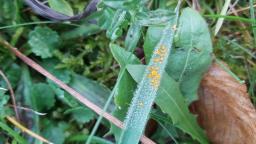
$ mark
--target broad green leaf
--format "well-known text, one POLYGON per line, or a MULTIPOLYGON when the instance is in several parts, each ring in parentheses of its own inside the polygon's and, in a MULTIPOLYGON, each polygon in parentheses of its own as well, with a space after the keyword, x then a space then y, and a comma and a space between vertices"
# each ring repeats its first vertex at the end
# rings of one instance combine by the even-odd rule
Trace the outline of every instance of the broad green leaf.
POLYGON ((60 39, 58 33, 54 31, 47 27, 43 27, 37 26, 34 30, 29 33, 29 40, 28 42, 31 48, 32 52, 36 55, 41 57, 42 58, 48 58, 53 56, 53 53, 54 49, 58 48, 58 47, 60 43, 60 39))
POLYGON ((140 62, 140 60, 134 55, 130 52, 126 51, 124 48, 117 46, 119 45, 112 44, 110 45, 111 51, 114 57, 117 61, 121 67, 122 68, 126 68, 124 67, 128 64, 137 64, 135 63, 139 64, 140 62))
POLYGON ((146 70, 143 75, 143 80, 139 83, 135 92, 124 123, 124 128, 121 135, 120 139, 118 143, 121 144, 138 143, 141 136, 144 130, 147 121, 149 116, 150 111, 158 90, 160 82, 162 79, 162 75, 165 69, 172 46, 174 36, 174 32, 171 26, 175 24, 175 21, 170 21, 165 27, 164 32, 159 43, 157 45, 154 50, 154 53, 151 58, 146 70))
POLYGON ((102 29, 98 26, 94 24, 90 24, 86 23, 87 24, 84 24, 80 26, 79 27, 63 33, 61 36, 62 38, 66 40, 73 39, 80 37, 85 37, 90 36, 94 34, 99 33, 101 30, 102 29))
MULTIPOLYGON (((188 105, 185 101, 185 98, 183 97, 179 88, 179 84, 166 73, 164 73, 163 78, 161 82, 160 87, 157 93, 157 96, 155 101, 157 105, 161 108, 162 111, 168 114, 171 118, 174 125, 190 135, 193 138, 197 140, 201 143, 203 144, 208 143, 205 135, 203 131, 198 125, 195 116, 194 116, 189 112, 188 105)), ((139 83, 142 79, 143 74, 145 70, 145 66, 143 65, 128 65, 127 68, 129 72, 137 83, 139 83)))
POLYGON ((42 124, 43 128, 42 135, 43 136, 48 140, 54 143, 55 144, 63 144, 65 140, 66 134, 65 136, 65 131, 68 125, 68 124, 64 122, 60 122, 56 123, 53 121, 47 120, 45 119, 42 124))
POLYGON ((171 12, 172 11, 161 9, 157 9, 159 10, 150 11, 146 11, 140 12, 136 15, 136 19, 139 25, 146 26, 163 26, 165 25, 170 21, 174 20, 175 16, 175 13, 171 12))
POLYGON ((74 118, 78 123, 82 123, 82 124, 86 123, 95 118, 95 114, 89 109, 85 107, 75 107, 77 108, 72 108, 67 110, 67 111, 64 112, 64 114, 71 114, 73 120, 74 118))
POLYGON ((55 102, 54 92, 53 91, 50 86, 44 83, 37 83, 32 86, 33 91, 32 92, 34 98, 35 96, 36 104, 36 109, 39 111, 48 110, 54 106, 55 102))
POLYGON ((48 0, 48 2, 51 8, 53 8, 55 11, 65 14, 69 16, 73 16, 74 12, 73 14, 73 10, 70 5, 66 0, 48 0))
MULTIPOLYGON (((121 120, 122 122, 124 119, 126 114, 131 100, 133 95, 133 93, 136 87, 136 83, 135 82, 126 70, 121 76, 121 74, 119 75, 120 79, 120 81, 116 91, 115 100, 116 109, 115 110, 113 114, 115 116, 121 120)), ((111 51, 114 57, 119 64, 122 70, 123 69, 125 68, 127 64, 139 64, 140 62, 138 58, 130 52, 125 51, 124 48, 122 48, 116 45, 112 44, 110 45, 111 51)), ((116 140, 118 140, 120 136, 121 133, 121 129, 112 124, 111 125, 111 132, 114 133, 116 140)))
POLYGON ((125 48, 130 52, 135 49, 139 41, 141 35, 141 31, 142 27, 136 23, 138 22, 136 21, 132 23, 127 33, 125 40, 125 48))
POLYGON ((19 9, 17 8, 18 2, 16 1, 12 1, 0 0, 1 5, 0 6, 0 23, 5 23, 6 25, 15 23, 16 20, 16 23, 19 17, 18 14, 19 16, 19 11, 18 11, 19 9))
POLYGON ((147 31, 146 36, 143 47, 144 49, 144 51, 147 64, 148 63, 150 59, 153 52, 154 48, 160 40, 161 37, 160 36, 162 35, 164 27, 162 26, 150 26, 147 31))
POLYGON ((186 7, 183 11, 179 20, 179 23, 177 35, 177 40, 175 44, 176 48, 174 48, 169 58, 169 62, 166 70, 169 75, 174 79, 180 83, 180 87, 182 94, 186 97, 186 101, 189 103, 197 99, 197 90, 199 86, 202 77, 204 73, 208 68, 211 63, 212 58, 211 53, 212 55, 212 44, 210 36, 207 25, 204 19, 200 15, 199 13, 192 9, 186 7))
POLYGON ((50 87, 51 87, 58 99, 62 101, 62 102, 70 107, 75 108, 73 107, 78 107, 79 105, 79 103, 68 93, 60 88, 53 82, 49 80, 48 79, 48 83, 50 87))
MULTIPOLYGON (((97 105, 101 107, 103 107, 107 99, 110 92, 110 90, 106 87, 105 86, 100 84, 95 81, 86 78, 86 77, 76 74, 73 73, 68 84, 78 92, 97 105)), ((48 80, 48 82, 51 87, 54 91, 55 93, 61 101, 71 107, 71 109, 69 109, 64 113, 69 114, 71 114, 73 119, 80 123, 84 123, 89 121, 96 117, 95 116, 95 115, 92 111, 85 107, 81 106, 81 104, 70 95, 63 90, 61 89, 55 84, 52 81, 48 80)), ((111 103, 107 111, 110 112, 114 111, 114 105, 115 104, 111 103)))
POLYGON ((111 39, 113 41, 115 40, 122 35, 123 31, 123 28, 127 26, 128 24, 128 15, 127 11, 121 10, 117 10, 112 20, 111 26, 108 28, 106 34, 107 32, 107 37, 111 39))
MULTIPOLYGON (((110 90, 105 86, 87 78, 83 76, 76 74, 72 74, 72 77, 70 83, 68 84, 78 92, 84 96, 89 100, 100 107, 103 108, 105 103, 107 100, 110 93, 110 90)), ((107 110, 108 112, 112 112, 114 109, 114 105, 115 104, 111 103, 107 110)))
MULTIPOLYGON (((80 94, 86 94, 84 95, 94 99, 94 101, 101 101, 101 104, 104 104, 106 100, 103 99, 107 94, 109 91, 107 88, 97 83, 82 76, 74 74, 71 74, 71 72, 66 70, 54 68, 57 64, 57 61, 54 59, 47 59, 43 61, 42 65, 47 68, 47 70, 57 77, 65 83, 70 83, 71 87, 74 86, 74 88, 78 90, 78 92, 83 92, 80 94), (78 86, 80 80, 83 80, 84 83, 81 84, 87 84, 82 86, 78 86)), ((81 123, 85 123, 91 120, 95 117, 95 115, 92 111, 85 107, 83 107, 67 93, 63 90, 58 87, 55 83, 50 80, 47 80, 49 84, 49 85, 53 90, 60 100, 71 107, 71 109, 69 109, 64 113, 69 114, 71 114, 72 118, 76 120, 77 122, 81 123)), ((98 104, 100 103, 95 103, 98 104)))
POLYGON ((150 115, 150 117, 156 121, 158 123, 159 127, 155 133, 151 138, 157 140, 154 142, 159 143, 165 143, 165 141, 168 137, 169 140, 171 138, 174 143, 175 144, 179 144, 180 140, 179 139, 179 143, 178 140, 181 136, 182 137, 183 133, 182 135, 179 130, 172 124, 172 120, 171 119, 165 112, 165 115, 159 107, 156 107, 156 109, 152 109, 150 115))
POLYGON ((103 0, 102 2, 106 5, 113 8, 118 9, 133 10, 135 10, 140 8, 149 0, 131 0, 127 1, 121 0, 103 0))
MULTIPOLYGON (((59 99, 64 103, 71 107, 75 107, 79 106, 79 103, 68 93, 62 89, 52 81, 48 79, 47 80, 47 81, 49 85, 54 92, 58 99, 59 99)), ((56 62, 49 60, 51 61, 44 61, 44 63, 42 65, 47 68, 48 71, 50 72, 63 82, 67 84, 71 81, 71 72, 67 70, 59 69, 55 69, 54 66, 55 66, 54 63, 57 64, 56 62)))
POLYGON ((59 61, 57 59, 51 58, 49 59, 45 59, 41 62, 43 63, 40 63, 43 67, 47 69, 47 71, 48 71, 59 79, 63 82, 67 84, 68 83, 71 81, 71 74, 72 72, 66 69, 57 68, 56 66, 58 65, 59 61))
POLYGON ((103 0, 102 2, 106 5, 110 7, 117 8, 123 7, 123 6, 125 2, 126 1, 120 0, 103 0))
POLYGON ((96 14, 94 16, 96 15, 97 17, 95 18, 98 22, 98 24, 102 29, 106 29, 107 30, 111 25, 112 21, 113 20, 109 18, 112 17, 114 17, 115 13, 116 12, 112 9, 108 7, 104 8, 102 11, 96 12, 96 14), (97 15, 98 13, 98 16, 97 15))
MULTIPOLYGON (((186 102, 190 103, 196 99, 197 99, 197 90, 204 72, 207 70, 211 62, 212 45, 210 36, 208 28, 206 23, 202 17, 194 10, 189 8, 185 8, 182 13, 179 20, 178 31, 176 34, 174 43, 175 47, 173 48, 168 61, 168 65, 166 69, 167 73, 175 80, 180 83, 180 88, 182 93, 186 98, 186 102)), ((158 36, 163 34, 162 30, 164 29, 161 27, 149 27, 146 37, 144 46, 144 50, 146 57, 147 62, 152 55, 153 49, 159 40, 158 36)))
MULTIPOLYGON (((119 86, 118 86, 116 94, 114 99, 116 107, 114 113, 113 111, 113 115, 119 119, 119 120, 123 121, 125 117, 129 107, 129 105, 131 101, 133 94, 134 91, 136 87, 136 83, 135 82, 131 77, 127 71, 126 70, 120 80, 119 86)), ((121 137, 120 136, 122 131, 121 130, 121 129, 112 124, 111 125, 111 132, 114 133, 116 141, 117 140, 121 137)))
MULTIPOLYGON (((101 85, 96 82, 86 78, 86 77, 76 74, 72 73, 67 70, 54 68, 57 64, 57 60, 53 59, 47 59, 43 61, 42 65, 47 68, 48 71, 50 72, 65 83, 69 84, 72 87, 96 104, 100 106, 103 106, 107 99, 107 95, 111 92, 105 86, 101 85)), ((81 123, 86 122, 94 117, 94 114, 89 110, 85 107, 81 108, 80 104, 71 96, 63 90, 58 87, 55 83, 50 80, 47 80, 50 86, 61 101, 71 107, 71 109, 67 110, 66 113, 70 113, 76 121, 81 122, 81 123), (79 116, 80 114, 78 113, 83 113, 83 115, 79 116), (84 115, 87 113, 89 115, 84 115)), ((113 111, 113 105, 112 103, 108 111, 113 111)))

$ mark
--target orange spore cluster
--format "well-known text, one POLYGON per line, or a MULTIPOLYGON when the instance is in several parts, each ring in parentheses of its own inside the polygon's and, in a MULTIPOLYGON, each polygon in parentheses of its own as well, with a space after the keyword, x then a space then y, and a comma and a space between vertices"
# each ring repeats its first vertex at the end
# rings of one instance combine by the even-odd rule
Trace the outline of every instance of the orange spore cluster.
MULTIPOLYGON (((151 66, 150 68, 149 66, 149 71, 148 78, 152 79, 151 80, 151 85, 155 88, 157 88, 159 86, 160 82, 159 66, 151 66)), ((167 48, 163 45, 162 45, 153 53, 156 54, 155 58, 153 58, 153 62, 156 63, 155 65, 158 65, 156 64, 158 63, 162 63, 165 57, 167 52, 167 48)))
POLYGON ((162 63, 166 54, 167 50, 167 48, 163 45, 161 45, 159 49, 157 49, 154 53, 158 55, 159 56, 155 58, 152 60, 156 63, 162 63))
POLYGON ((149 68, 149 71, 148 78, 152 79, 151 80, 151 85, 155 88, 157 88, 159 86, 160 76, 159 71, 158 73, 159 67, 153 67, 153 66, 149 68))

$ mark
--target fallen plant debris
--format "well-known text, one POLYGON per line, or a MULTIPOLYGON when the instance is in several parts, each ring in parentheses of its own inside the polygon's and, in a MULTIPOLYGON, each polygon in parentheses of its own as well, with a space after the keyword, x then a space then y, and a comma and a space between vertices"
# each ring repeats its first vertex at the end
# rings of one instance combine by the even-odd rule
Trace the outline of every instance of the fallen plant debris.
MULTIPOLYGON (((198 115, 198 121, 205 130, 210 141, 215 144, 242 144, 240 143, 251 144, 256 143, 256 110, 252 103, 248 94, 246 85, 242 84, 233 77, 221 66, 215 62, 210 68, 203 78, 199 91, 199 100, 193 103, 191 107, 193 112, 198 115)), ((227 67, 227 65, 224 66, 227 67)))

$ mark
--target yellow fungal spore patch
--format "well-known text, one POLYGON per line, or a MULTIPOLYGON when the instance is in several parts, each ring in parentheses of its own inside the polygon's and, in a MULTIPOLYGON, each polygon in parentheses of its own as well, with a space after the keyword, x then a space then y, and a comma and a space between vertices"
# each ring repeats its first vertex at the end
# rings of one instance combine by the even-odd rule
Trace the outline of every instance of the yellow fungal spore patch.
MULTIPOLYGON (((148 78, 152 79, 151 80, 150 82, 151 84, 154 88, 158 88, 159 84, 160 84, 160 80, 159 67, 157 66, 151 66, 150 68, 149 66, 149 71, 148 78)), ((163 62, 165 57, 167 53, 167 49, 166 46, 162 45, 154 52, 155 56, 153 59, 153 61, 155 65, 163 62)))
POLYGON ((152 79, 151 80, 151 85, 155 88, 157 88, 159 86, 160 76, 159 72, 158 71, 159 68, 157 67, 150 67, 149 70, 148 78, 152 79))
POLYGON ((163 45, 161 45, 159 49, 157 49, 154 53, 159 56, 155 58, 152 60, 156 63, 162 63, 164 59, 165 55, 166 57, 167 48, 163 45))
POLYGON ((158 58, 154 58, 153 61, 156 63, 162 63, 163 59, 162 57, 158 58))
POLYGON ((167 48, 163 45, 161 45, 159 49, 157 49, 154 53, 160 56, 161 57, 165 56, 166 52, 167 52, 167 48))
POLYGON ((149 71, 153 71, 154 70, 158 71, 159 69, 159 67, 151 66, 147 69, 149 69, 149 71))

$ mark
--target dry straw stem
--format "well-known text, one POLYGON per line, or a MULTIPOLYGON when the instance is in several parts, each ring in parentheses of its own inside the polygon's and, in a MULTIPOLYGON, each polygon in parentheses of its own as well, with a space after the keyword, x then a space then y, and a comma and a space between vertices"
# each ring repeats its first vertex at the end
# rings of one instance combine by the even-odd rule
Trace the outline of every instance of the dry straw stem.
POLYGON ((5 118, 14 125, 20 129, 22 129, 20 130, 35 138, 45 143, 50 144, 54 144, 41 136, 31 131, 22 125, 13 118, 8 116, 5 118))
MULTIPOLYGON (((102 109, 87 99, 79 93, 69 86, 61 81, 51 74, 46 70, 38 64, 26 56, 22 54, 19 50, 8 43, 7 41, 3 40, 0 39, 0 43, 9 49, 19 58, 25 63, 40 73, 46 77, 51 80, 60 87, 66 91, 76 99, 89 108, 99 115, 101 115, 109 121, 115 125, 120 128, 123 128, 123 124, 120 120, 108 113, 103 111, 102 109)), ((147 144, 155 144, 155 142, 143 135, 140 140, 142 143, 147 144)))

